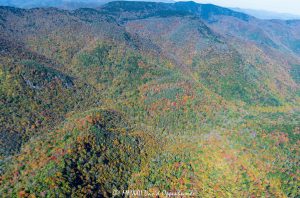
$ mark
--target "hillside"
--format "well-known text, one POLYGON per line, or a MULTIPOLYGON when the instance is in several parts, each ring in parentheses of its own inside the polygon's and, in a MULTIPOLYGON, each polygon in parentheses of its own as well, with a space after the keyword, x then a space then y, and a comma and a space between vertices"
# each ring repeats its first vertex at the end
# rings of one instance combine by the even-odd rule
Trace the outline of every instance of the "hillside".
POLYGON ((120 1, 108 3, 96 9, 85 8, 69 11, 56 8, 42 8, 24 9, 9 7, 0 7, 0 153, 0 194, 4 197, 46 197, 65 196, 110 197, 118 190, 145 190, 149 193, 160 192, 162 197, 167 197, 161 192, 189 192, 202 197, 299 197, 299 143, 300 115, 299 111, 300 61, 300 21, 261 20, 251 16, 214 5, 189 2, 165 3, 120 1))

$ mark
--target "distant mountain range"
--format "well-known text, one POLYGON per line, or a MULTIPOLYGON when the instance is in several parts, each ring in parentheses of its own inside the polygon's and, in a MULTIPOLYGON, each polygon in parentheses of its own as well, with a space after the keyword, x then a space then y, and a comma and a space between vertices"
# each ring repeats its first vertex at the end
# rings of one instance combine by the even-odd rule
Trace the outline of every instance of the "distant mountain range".
POLYGON ((285 13, 280 13, 263 10, 246 9, 236 8, 231 8, 231 9, 236 11, 245 13, 256 17, 260 19, 278 19, 285 20, 300 19, 300 15, 296 15, 285 13))

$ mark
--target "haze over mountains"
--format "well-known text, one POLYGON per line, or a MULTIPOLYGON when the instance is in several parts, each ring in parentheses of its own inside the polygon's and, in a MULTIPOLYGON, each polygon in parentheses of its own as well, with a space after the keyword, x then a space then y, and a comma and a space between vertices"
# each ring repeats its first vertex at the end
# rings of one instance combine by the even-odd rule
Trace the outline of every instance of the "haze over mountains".
POLYGON ((112 197, 114 193, 123 198, 122 190, 136 190, 166 196, 163 192, 184 192, 199 197, 299 197, 299 182, 300 90, 300 20, 262 20, 246 14, 210 4, 199 4, 192 2, 163 3, 118 1, 105 4, 94 9, 86 8, 67 10, 56 8, 39 8, 25 9, 1 6, 0 11, 0 179, 0 195, 7 197, 112 197))
POLYGON ((260 19, 274 19, 287 20, 300 19, 300 15, 295 15, 286 13, 282 13, 274 12, 263 10, 243 9, 239 8, 238 8, 231 8, 236 11, 245 13, 256 17, 260 19))

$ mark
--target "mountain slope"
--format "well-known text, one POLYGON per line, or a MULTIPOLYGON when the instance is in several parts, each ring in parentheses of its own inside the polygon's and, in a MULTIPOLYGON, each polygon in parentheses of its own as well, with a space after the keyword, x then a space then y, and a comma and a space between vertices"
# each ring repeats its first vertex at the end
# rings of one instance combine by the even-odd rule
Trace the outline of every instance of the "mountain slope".
MULTIPOLYGON (((219 71, 219 74, 213 74, 203 70, 199 72, 200 80, 207 85, 214 85, 209 87, 222 95, 227 94, 235 99, 239 98, 246 102, 263 101, 267 103, 279 104, 282 99, 282 95, 283 90, 290 90, 287 92, 296 92, 298 86, 290 79, 288 71, 292 69, 294 64, 298 64, 299 60, 291 51, 296 52, 294 47, 287 46, 285 42, 278 41, 277 36, 269 29, 260 27, 267 26, 271 23, 276 26, 281 26, 281 22, 275 22, 271 21, 264 22, 244 14, 236 12, 223 8, 211 5, 202 5, 191 2, 183 3, 167 4, 119 2, 111 2, 103 7, 100 11, 108 13, 124 24, 131 33, 140 35, 142 37, 157 37, 152 39, 156 45, 165 45, 160 47, 168 52, 169 58, 174 59, 185 68, 191 68, 191 58, 193 61, 194 68, 200 68, 204 65, 213 65, 209 61, 207 53, 215 54, 211 59, 217 67, 212 71, 220 70, 223 64, 227 71, 219 71), (227 80, 234 81, 236 86, 227 88, 235 91, 228 92, 221 89, 226 87, 227 80), (256 49, 248 50, 246 54, 240 54, 254 42, 256 49), (270 62, 266 65, 274 65, 275 68, 266 67, 262 69, 262 62, 270 62), (249 57, 259 56, 260 61, 248 59, 249 57), (236 64, 244 67, 237 68, 227 69, 236 64), (215 79, 224 79, 225 82, 216 82, 215 79), (219 59, 222 63, 217 66, 216 60, 219 59), (197 18, 199 17, 207 23, 204 24, 197 18), (282 58, 273 61, 273 56, 282 58), (186 58, 190 63, 179 59, 181 58, 186 58), (237 73, 246 73, 245 77, 237 73), (156 19, 155 16, 160 16, 162 19, 156 19), (269 102, 265 98, 273 98, 269 102), (116 7, 123 11, 112 9, 116 7), (270 33, 276 37, 269 37, 270 33), (178 54, 171 54, 174 50, 178 54), (224 28, 228 28, 224 33, 224 28), (261 90, 257 89, 261 86, 261 90), (268 73, 268 76, 263 76, 268 73), (220 85, 220 87, 214 87, 220 85)), ((284 31, 290 31, 282 27, 280 29, 284 31)), ((193 73, 198 72, 193 69, 193 73)))
POLYGON ((142 139, 132 131, 132 129, 122 116, 117 112, 106 110, 93 110, 80 114, 71 116, 62 126, 58 127, 55 131, 42 135, 37 139, 31 140, 27 146, 25 146, 19 156, 13 159, 13 164, 3 176, 4 182, 0 191, 2 195, 25 196, 29 196, 33 191, 36 195, 45 196, 76 196, 82 195, 87 196, 100 196, 111 197, 113 188, 124 190, 128 188, 128 180, 133 172, 138 171, 142 156, 141 151, 145 145, 142 139), (34 186, 30 181, 35 181, 34 186))
POLYGON ((185 2, 171 4, 147 2, 111 2, 97 9, 81 9, 69 11, 52 8, 21 9, 9 7, 0 7, 0 31, 1 39, 0 52, 1 134, 0 138, 1 166, 0 194, 11 197, 50 196, 97 196, 110 197, 115 190, 142 189, 149 193, 175 192, 179 190, 202 197, 260 197, 294 197, 298 196, 299 138, 299 59, 297 55, 298 21, 265 21, 221 7, 185 2))
POLYGON ((22 142, 26 141, 33 135, 39 133, 41 129, 46 130, 50 129, 56 124, 63 120, 64 114, 72 110, 78 109, 89 106, 93 106, 100 99, 94 94, 96 89, 85 83, 81 82, 59 70, 60 65, 54 61, 34 52, 24 48, 22 45, 12 42, 3 39, 1 43, 0 75, 1 87, 0 85, 1 99, 1 148, 0 150, 1 154, 8 155, 14 153, 19 149, 22 142))

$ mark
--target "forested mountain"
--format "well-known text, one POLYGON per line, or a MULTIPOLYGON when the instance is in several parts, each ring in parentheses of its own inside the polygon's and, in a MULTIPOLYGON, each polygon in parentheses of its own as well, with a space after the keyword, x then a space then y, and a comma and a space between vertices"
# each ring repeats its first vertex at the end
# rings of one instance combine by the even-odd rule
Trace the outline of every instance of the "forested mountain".
POLYGON ((12 7, 0 7, 0 192, 3 197, 82 197, 110 197, 118 192, 117 197, 125 197, 121 190, 144 190, 148 193, 158 193, 162 198, 171 192, 191 193, 196 197, 299 197, 299 147, 300 117, 299 111, 300 55, 300 20, 263 20, 225 8, 209 4, 199 4, 192 2, 165 3, 120 1, 111 2, 94 9, 84 8, 69 11, 56 8, 41 8, 23 9, 12 7))

